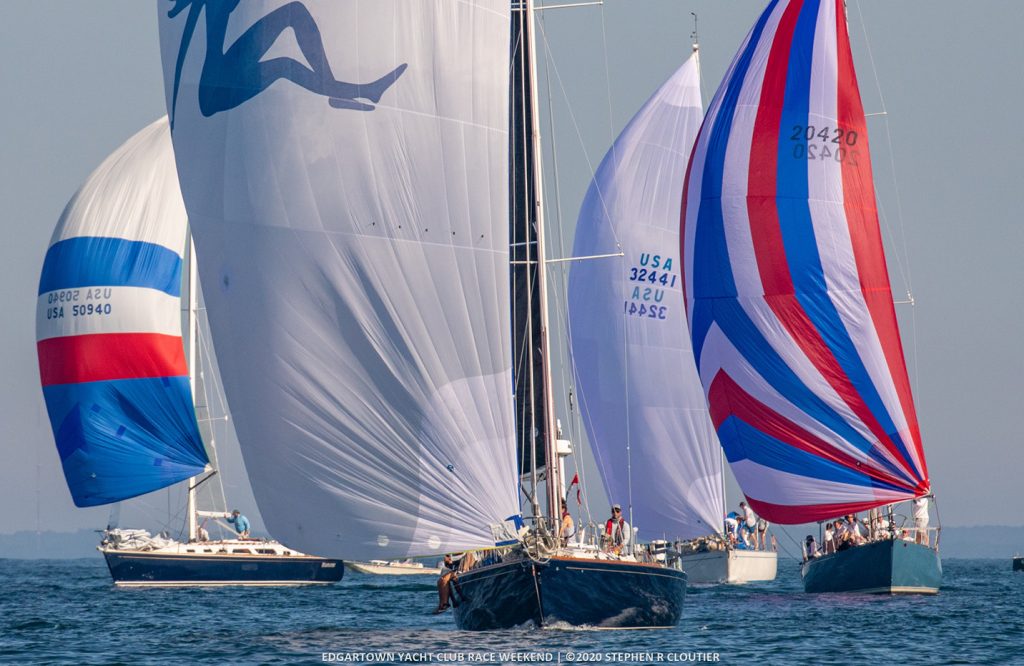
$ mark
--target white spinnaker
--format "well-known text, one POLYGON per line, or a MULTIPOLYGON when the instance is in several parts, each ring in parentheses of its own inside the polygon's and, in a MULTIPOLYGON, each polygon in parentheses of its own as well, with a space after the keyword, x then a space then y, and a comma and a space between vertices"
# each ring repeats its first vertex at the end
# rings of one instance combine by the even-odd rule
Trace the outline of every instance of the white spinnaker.
POLYGON ((608 496, 614 503, 632 503, 634 523, 648 539, 661 536, 690 538, 719 532, 723 511, 721 452, 708 412, 687 336, 679 252, 680 193, 688 158, 702 118, 698 57, 695 53, 655 94, 630 122, 599 166, 582 207, 576 231, 573 256, 605 255, 621 247, 624 258, 583 261, 573 266, 568 287, 573 356, 584 420, 608 496))
POLYGON ((518 512, 513 429, 508 250, 507 118, 509 7, 507 0, 363 0, 267 1, 168 14, 171 3, 158 2, 166 88, 181 183, 193 228, 217 357, 252 486, 267 527, 276 538, 305 552, 350 558, 422 555, 494 544, 490 526, 518 512), (247 59, 242 44, 269 49, 258 63, 247 59), (379 81, 375 88, 341 85, 379 81))

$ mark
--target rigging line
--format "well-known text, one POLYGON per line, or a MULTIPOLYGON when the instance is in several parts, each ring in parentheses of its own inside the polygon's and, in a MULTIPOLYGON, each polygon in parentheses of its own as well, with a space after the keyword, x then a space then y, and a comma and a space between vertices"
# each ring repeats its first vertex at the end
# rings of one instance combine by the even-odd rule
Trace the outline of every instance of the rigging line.
MULTIPOLYGON (((583 509, 589 523, 593 521, 587 488, 589 487, 584 469, 585 463, 579 410, 575 409, 573 395, 574 377, 571 358, 571 331, 568 318, 568 266, 559 266, 557 297, 551 299, 555 308, 557 325, 566 343, 559 357, 559 374, 562 382, 568 384, 567 398, 569 414, 569 429, 571 440, 575 445, 573 452, 573 462, 579 481, 583 503, 583 509)), ((542 14, 539 29, 544 48, 545 60, 545 77, 551 141, 551 158, 556 202, 557 244, 560 256, 566 257, 566 226, 562 211, 557 148, 555 141, 554 99, 551 86, 551 71, 554 56, 548 36, 546 23, 542 14)))
MULTIPOLYGON (((884 118, 885 133, 891 174, 896 205, 896 223, 900 238, 902 254, 896 253, 896 263, 911 301, 913 301, 913 287, 902 202, 897 175, 890 124, 888 118, 888 111, 881 85, 861 4, 859 1, 855 2, 867 53, 875 82, 881 108, 880 115, 884 118)), ((912 322, 912 339, 913 345, 910 378, 913 392, 918 394, 919 382, 919 371, 917 345, 916 316, 911 302, 912 322)), ((888 220, 883 217, 886 229, 890 227, 888 220)), ((895 239, 890 236, 895 247, 895 239)), ((880 202, 879 209, 883 210, 880 202)))
MULTIPOLYGON (((560 92, 570 118, 571 124, 576 135, 577 141, 587 165, 588 174, 592 183, 596 174, 596 168, 587 149, 574 109, 556 61, 552 57, 551 66, 560 92)), ((608 208, 602 191, 598 188, 597 193, 602 209, 607 217, 609 217, 608 208)), ((615 242, 616 249, 621 249, 621 242, 614 228, 611 229, 615 242)), ((605 62, 607 84, 610 88, 610 79, 607 73, 607 46, 605 43, 605 62)), ((602 4, 601 11, 603 20, 604 7, 602 4)), ((609 109, 611 108, 609 98, 609 109)), ((614 149, 614 143, 611 148, 614 149)))
POLYGON ((908 289, 913 291, 909 267, 909 256, 904 225, 904 217, 902 207, 902 201, 899 190, 890 125, 888 121, 888 111, 882 89, 863 13, 861 3, 857 0, 856 5, 866 49, 876 85, 877 92, 882 110, 881 114, 885 119, 886 140, 888 147, 891 174, 893 182, 897 211, 897 221, 899 228, 904 256, 907 262, 907 268, 904 278, 908 289))
MULTIPOLYGON (((554 71, 554 76, 568 112, 573 129, 587 165, 592 181, 595 174, 596 169, 587 149, 582 134, 574 109, 556 61, 552 56, 550 63, 550 71, 554 71)), ((602 4, 601 12, 605 70, 609 104, 609 124, 612 125, 611 110, 610 71, 608 64, 604 8, 602 4)), ((585 397, 580 398, 577 392, 578 399, 583 400, 578 411, 579 418, 586 418, 590 424, 590 429, 593 430, 593 425, 590 419, 590 414, 586 407, 585 397)), ((569 360, 571 368, 571 376, 574 380, 578 377, 575 368, 575 362, 570 351, 569 360)), ((602 192, 598 189, 597 194, 607 217, 607 206, 602 192)), ((602 481, 607 475, 603 467, 603 461, 595 455, 595 459, 602 473, 602 481)), ((545 42, 545 50, 550 53, 550 44, 542 28, 541 35, 545 42)), ((615 238, 616 247, 621 249, 621 242, 614 228, 611 228, 612 233, 615 238)), ((566 312, 567 331, 571 331, 571 317, 566 312)), ((567 332, 567 337, 571 350, 571 332, 567 332)), ((609 489, 605 487, 606 494, 609 489)))
MULTIPOLYGON (((230 414, 227 408, 226 395, 223 391, 219 382, 219 374, 215 366, 215 358, 211 350, 211 337, 208 333, 209 320, 205 308, 197 311, 197 337, 200 344, 199 355, 200 381, 207 406, 207 415, 211 417, 209 449, 212 455, 212 463, 215 469, 220 469, 219 458, 217 447, 217 422, 223 420, 226 429, 230 414), (223 419, 216 419, 212 418, 213 411, 210 407, 211 392, 210 387, 223 415, 223 419), (211 379, 207 380, 208 375, 211 379)), ((214 489, 219 489, 220 493, 221 506, 225 511, 227 507, 225 487, 222 474, 217 478, 206 494, 211 498, 211 504, 215 504, 216 498, 214 489)))
MULTIPOLYGON (((631 413, 629 401, 630 391, 630 372, 628 348, 629 344, 629 326, 623 326, 623 401, 625 413, 626 435, 627 500, 628 504, 630 531, 635 527, 635 519, 633 513, 631 459, 631 413)), ((611 141, 611 151, 613 163, 618 163, 616 151, 616 141, 614 125, 607 35, 605 11, 603 5, 600 10, 602 35, 603 55, 608 106, 608 116, 611 141)), ((635 534, 629 534, 630 553, 635 549, 635 534)), ((622 248, 621 239, 615 234, 618 250, 622 248)), ((608 211, 605 206, 603 193, 600 200, 607 216, 608 211)), ((615 504, 615 499, 609 498, 610 503, 615 504)), ((610 215, 605 218, 610 221, 610 215)))
MULTIPOLYGON (((549 290, 549 308, 553 304, 556 313, 555 324, 561 335, 557 338, 566 341, 560 351, 558 373, 562 385, 568 383, 570 387, 567 397, 569 412, 569 428, 571 440, 575 444, 572 454, 576 477, 581 489, 585 478, 581 473, 582 444, 576 437, 572 414, 571 371, 566 360, 570 353, 568 325, 568 273, 566 267, 559 267, 557 274, 557 290, 549 290)), ((548 37, 545 14, 541 13, 540 20, 537 24, 543 45, 545 82, 547 96, 546 103, 548 115, 550 143, 551 177, 554 193, 554 227, 559 257, 566 257, 566 225, 562 207, 558 154, 555 129, 554 102, 551 83, 551 67, 554 57, 548 37)), ((582 491, 586 515, 590 517, 589 497, 582 491)), ((547 260, 542 270, 547 270, 547 260)), ((554 350, 549 348, 549 354, 554 350)))
POLYGON ((778 531, 781 531, 794 545, 801 554, 801 557, 796 557, 785 548, 782 542, 777 541, 780 550, 781 550, 789 557, 797 560, 802 561, 803 546, 798 541, 792 537, 792 535, 780 525, 775 525, 778 531))

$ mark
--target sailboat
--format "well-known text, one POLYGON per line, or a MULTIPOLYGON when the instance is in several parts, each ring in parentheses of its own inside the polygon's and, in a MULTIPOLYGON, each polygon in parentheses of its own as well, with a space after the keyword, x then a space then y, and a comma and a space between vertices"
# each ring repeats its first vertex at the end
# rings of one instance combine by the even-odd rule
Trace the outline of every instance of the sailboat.
POLYGON ((689 155, 703 117, 698 47, 695 43, 692 55, 631 120, 598 167, 578 217, 573 256, 597 256, 620 248, 623 259, 584 261, 573 264, 569 281, 570 340, 582 418, 608 497, 629 498, 631 524, 674 544, 690 583, 741 583, 775 579, 778 555, 770 550, 746 549, 743 543, 733 543, 723 534, 724 492, 721 450, 711 422, 687 337, 679 332, 685 318, 679 252, 680 184, 685 174, 685 156, 689 155))
POLYGON ((544 241, 534 87, 531 2, 444 0, 416 3, 385 0, 358 4, 308 0, 271 11, 256 3, 162 5, 160 28, 167 97, 180 180, 203 276, 216 276, 207 303, 217 358, 253 488, 269 531, 287 545, 347 559, 393 559, 465 551, 455 597, 455 622, 463 629, 487 629, 556 622, 616 626, 670 626, 679 622, 687 575, 639 552, 606 553, 590 542, 563 548, 556 533, 563 491, 562 462, 572 447, 558 437, 550 375, 544 241))
POLYGON ((107 528, 100 549, 117 586, 222 585, 257 585, 337 582, 343 574, 342 562, 307 556, 267 539, 204 539, 196 517, 216 518, 226 514, 196 509, 196 488, 214 475, 193 407, 197 362, 196 271, 188 270, 189 342, 186 360, 180 315, 183 266, 194 269, 194 262, 184 260, 188 224, 177 181, 166 116, 136 134, 104 161, 71 200, 58 223, 45 258, 39 290, 37 322, 38 353, 43 390, 67 484, 77 507, 116 503, 183 482, 187 484, 187 542, 141 530, 107 528))
MULTIPOLYGON (((827 520, 932 495, 898 329, 878 222, 865 119, 854 70, 843 3, 839 0, 772 0, 746 38, 710 106, 690 158, 684 189, 681 229, 685 298, 693 351, 714 424, 729 463, 748 501, 758 514, 776 523, 793 524, 827 520)), ((891 509, 872 523, 872 537, 861 545, 807 558, 801 568, 805 590, 813 592, 937 593, 941 580, 941 564, 932 528, 900 526, 891 509)))
POLYGON ((380 575, 431 575, 436 576, 442 573, 440 567, 430 567, 420 562, 409 560, 401 561, 373 560, 368 562, 356 562, 352 561, 346 562, 346 568, 365 574, 380 575))

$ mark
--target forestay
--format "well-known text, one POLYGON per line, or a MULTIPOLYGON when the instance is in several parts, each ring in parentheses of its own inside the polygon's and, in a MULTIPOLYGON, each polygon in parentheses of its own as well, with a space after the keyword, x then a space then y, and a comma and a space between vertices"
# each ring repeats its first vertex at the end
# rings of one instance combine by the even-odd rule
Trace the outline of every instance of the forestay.
POLYGON ((621 249, 624 258, 586 260, 573 265, 569 282, 569 309, 572 353, 583 420, 608 496, 613 502, 632 503, 634 522, 650 539, 659 536, 690 538, 720 532, 723 509, 721 458, 687 336, 679 334, 685 318, 679 253, 680 185, 685 174, 685 165, 702 118, 698 57, 696 53, 666 81, 630 122, 600 164, 583 203, 576 229, 573 256, 603 255, 621 249))
POLYGON ((53 234, 40 279, 36 325, 41 382, 67 484, 76 506, 91 506, 119 501, 171 485, 201 472, 208 461, 196 423, 182 340, 180 294, 187 219, 178 184, 166 116, 135 135, 100 165, 66 207, 53 234))
POLYGON ((509 8, 507 0, 447 0, 416 2, 393 0, 326 0, 202 3, 158 2, 166 88, 182 188, 193 226, 216 355, 255 496, 270 533, 294 548, 324 556, 385 559, 493 545, 491 526, 518 512, 513 432, 508 246, 508 134, 509 8))
POLYGON ((691 159, 684 192, 683 247, 689 325, 698 366, 718 434, 738 482, 756 510, 773 521, 795 523, 821 519, 926 494, 930 487, 892 299, 877 215, 866 128, 841 0, 772 1, 742 46, 709 109, 691 159))

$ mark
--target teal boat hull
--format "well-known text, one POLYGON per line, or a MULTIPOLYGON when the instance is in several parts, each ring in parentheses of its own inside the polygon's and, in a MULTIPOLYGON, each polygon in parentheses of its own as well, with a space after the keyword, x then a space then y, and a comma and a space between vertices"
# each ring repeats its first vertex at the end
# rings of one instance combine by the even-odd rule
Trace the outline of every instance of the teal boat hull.
POLYGON ((888 594, 938 594, 942 575, 941 562, 938 552, 930 547, 897 539, 873 542, 810 560, 802 565, 801 570, 805 591, 812 593, 827 593, 842 592, 888 594))

